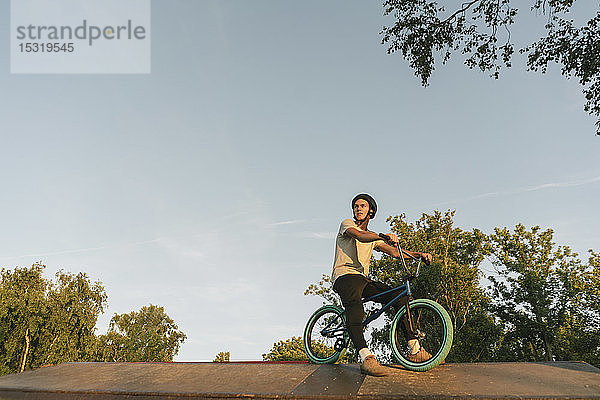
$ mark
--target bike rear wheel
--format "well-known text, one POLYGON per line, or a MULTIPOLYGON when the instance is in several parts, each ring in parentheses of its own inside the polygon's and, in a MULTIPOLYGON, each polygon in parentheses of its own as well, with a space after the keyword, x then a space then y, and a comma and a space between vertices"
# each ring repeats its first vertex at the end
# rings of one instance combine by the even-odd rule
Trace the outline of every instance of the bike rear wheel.
POLYGON ((328 305, 320 308, 310 317, 305 328, 303 338, 304 349, 309 360, 314 363, 323 364, 334 363, 338 361, 348 346, 349 338, 346 328, 346 324, 344 311, 339 307, 332 305, 328 305))
POLYGON ((395 316, 390 331, 390 342, 393 354, 400 364, 406 368, 415 371, 425 371, 434 368, 444 361, 450 350, 453 338, 453 327, 447 311, 440 304, 428 299, 418 299, 410 302, 409 306, 414 328, 417 333, 420 346, 430 354, 432 358, 411 360, 408 342, 408 336, 405 332, 404 321, 406 314, 406 307, 402 308, 395 316))

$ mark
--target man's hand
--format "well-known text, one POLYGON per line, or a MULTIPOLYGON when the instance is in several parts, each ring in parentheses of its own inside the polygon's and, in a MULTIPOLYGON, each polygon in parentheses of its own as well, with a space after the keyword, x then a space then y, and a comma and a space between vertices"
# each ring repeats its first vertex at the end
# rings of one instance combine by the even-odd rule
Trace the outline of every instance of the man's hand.
POLYGON ((385 240, 388 244, 393 246, 397 246, 399 242, 398 237, 396 234, 390 233, 385 235, 390 239, 387 239, 385 240))
POLYGON ((428 253, 420 253, 419 252, 420 256, 425 263, 426 265, 430 265, 433 259, 432 255, 428 253))

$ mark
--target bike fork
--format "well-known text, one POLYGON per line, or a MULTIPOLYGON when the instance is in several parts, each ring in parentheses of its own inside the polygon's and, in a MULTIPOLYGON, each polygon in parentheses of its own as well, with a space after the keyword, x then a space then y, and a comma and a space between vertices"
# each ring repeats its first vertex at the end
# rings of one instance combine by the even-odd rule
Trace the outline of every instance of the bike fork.
POLYGON ((409 296, 405 296, 403 300, 405 309, 406 309, 406 313, 404 317, 402 322, 404 326, 408 339, 417 337, 417 335, 414 329, 414 327, 410 310, 409 303, 411 298, 409 296))
POLYGON ((409 304, 412 299, 412 297, 409 283, 407 280, 407 295, 402 299, 406 312, 405 316, 402 321, 404 326, 407 337, 407 339, 411 339, 418 338, 418 333, 414 328, 414 324, 413 322, 409 304))

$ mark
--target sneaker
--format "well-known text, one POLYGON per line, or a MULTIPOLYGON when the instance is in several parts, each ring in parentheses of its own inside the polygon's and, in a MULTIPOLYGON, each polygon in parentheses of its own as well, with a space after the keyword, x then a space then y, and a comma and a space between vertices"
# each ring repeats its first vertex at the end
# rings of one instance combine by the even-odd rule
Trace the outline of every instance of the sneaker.
POLYGON ((363 374, 380 377, 389 375, 387 368, 380 365, 376 359, 374 355, 368 355, 362 363, 360 369, 363 374))
POLYGON ((407 358, 412 362, 419 363, 424 362, 432 358, 432 355, 425 350, 425 349, 421 347, 419 351, 417 353, 413 354, 408 354, 407 358))

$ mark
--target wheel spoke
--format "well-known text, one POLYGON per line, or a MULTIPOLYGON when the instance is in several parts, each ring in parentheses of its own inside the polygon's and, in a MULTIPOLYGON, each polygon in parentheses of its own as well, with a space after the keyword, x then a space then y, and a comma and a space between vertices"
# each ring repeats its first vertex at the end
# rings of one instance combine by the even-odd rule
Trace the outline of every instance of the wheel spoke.
POLYGON ((436 365, 444 359, 450 348, 452 337, 452 327, 446 312, 440 305, 430 300, 418 300, 410 303, 411 318, 414 332, 410 333, 406 328, 404 319, 406 318, 405 311, 395 320, 391 333, 392 347, 394 354, 401 364, 411 369, 420 370, 426 370, 436 365), (418 339, 420 349, 419 354, 415 354, 408 342, 413 339, 418 339))
POLYGON ((339 358, 340 351, 346 347, 348 340, 342 315, 342 310, 335 308, 325 308, 318 312, 312 317, 307 326, 304 337, 305 343, 305 349, 310 360, 317 363, 334 362, 339 358))

